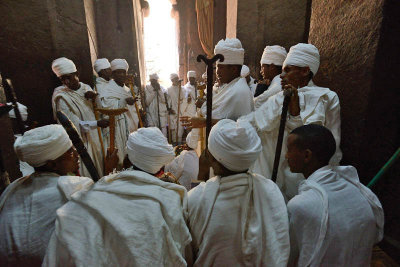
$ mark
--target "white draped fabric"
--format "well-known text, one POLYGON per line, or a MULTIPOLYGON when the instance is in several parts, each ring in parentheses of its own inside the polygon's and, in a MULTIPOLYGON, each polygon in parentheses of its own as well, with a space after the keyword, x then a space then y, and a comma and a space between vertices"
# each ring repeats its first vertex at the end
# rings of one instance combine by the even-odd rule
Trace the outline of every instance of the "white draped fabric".
POLYGON ((248 84, 249 87, 253 96, 254 96, 256 90, 257 84, 255 83, 255 79, 252 77, 250 77, 250 80, 248 84))
POLYGON ((185 187, 189 191, 191 188, 191 182, 197 180, 199 169, 199 158, 195 150, 191 150, 189 151, 185 150, 171 162, 165 166, 165 172, 170 172, 178 179, 179 183, 185 187))
POLYGON ((80 194, 73 195, 72 200, 57 211, 55 230, 50 241, 43 266, 186 266, 185 255, 185 249, 190 245, 191 235, 186 225, 187 207, 187 196, 185 188, 175 184, 164 182, 157 178, 144 172, 127 170, 120 173, 104 177, 96 183, 90 191, 80 194))
POLYGON ((383 237, 383 231, 384 217, 382 207, 376 195, 366 187, 360 183, 356 169, 351 166, 326 166, 317 170, 300 185, 299 194, 289 201, 288 208, 290 222, 291 244, 291 265, 302 266, 370 266, 371 257, 373 245, 380 241, 383 237))
POLYGON ((171 118, 171 122, 172 136, 172 140, 175 142, 180 141, 178 142, 182 142, 182 135, 184 131, 182 124, 183 123, 179 121, 178 137, 179 140, 175 140, 176 136, 176 131, 178 120, 178 98, 179 100, 180 110, 179 114, 179 118, 183 117, 184 112, 187 108, 188 105, 185 96, 185 92, 186 94, 184 87, 181 87, 180 92, 180 97, 179 94, 179 87, 173 85, 167 89, 167 92, 171 100, 172 108, 175 112, 175 114, 170 116, 171 118))
MULTIPOLYGON (((226 84, 224 84, 213 91, 212 112, 212 119, 228 119, 237 120, 241 116, 248 114, 254 110, 254 106, 253 97, 245 79, 239 77, 226 84)), ((205 101, 201 108, 201 114, 206 117, 207 109, 207 105, 205 101)))
POLYGON ((290 249, 288 216, 284 199, 278 187, 271 181, 257 174, 247 173, 242 173, 222 178, 218 176, 200 184, 189 192, 189 226, 191 230, 193 240, 192 244, 194 255, 194 266, 286 266, 289 256, 290 249))
MULTIPOLYGON (((338 165, 341 159, 342 155, 340 148, 340 108, 339 99, 336 93, 326 88, 315 86, 311 80, 306 87, 298 89, 299 100, 300 104, 300 115, 295 117, 288 115, 285 130, 277 179, 277 183, 288 200, 297 194, 298 185, 305 177, 301 174, 295 174, 290 171, 285 155, 287 150, 286 143, 287 135, 294 129, 300 126, 313 123, 325 126, 331 131, 335 139, 337 147, 334 155, 330 161, 330 165, 338 165)), ((262 142, 263 150, 251 169, 254 173, 259 173, 267 178, 271 178, 279 129, 282 106, 284 97, 282 92, 270 97, 259 109, 241 118, 250 122, 257 130, 262 142)))
POLYGON ((260 95, 254 98, 254 103, 255 109, 257 109, 264 103, 268 100, 268 98, 282 91, 281 81, 280 74, 276 76, 275 76, 271 82, 267 90, 265 91, 260 95))
MULTIPOLYGON (((63 111, 65 114, 72 122, 75 126, 97 170, 101 175, 103 172, 103 162, 101 148, 96 126, 88 130, 82 129, 81 124, 82 121, 89 121, 91 122, 96 121, 91 100, 87 100, 84 96, 85 93, 92 90, 90 86, 81 82, 78 90, 74 91, 64 86, 57 87, 53 93, 52 100, 53 114, 55 119, 57 119, 55 115, 57 111, 63 111)), ((81 176, 91 177, 85 166, 81 163, 80 172, 81 176)))
POLYGON ((185 95, 186 101, 189 96, 192 98, 191 102, 187 104, 186 108, 183 112, 184 116, 188 116, 191 117, 196 116, 196 108, 195 104, 197 96, 198 96, 195 90, 195 86, 191 85, 189 81, 184 87, 185 89, 185 95))
POLYGON ((40 266, 45 255, 46 249, 52 233, 54 230, 54 225, 56 217, 56 210, 66 203, 72 194, 80 190, 87 190, 94 182, 90 179, 85 177, 69 176, 60 176, 54 173, 41 172, 20 178, 15 181, 8 186, 1 196, 0 201, 0 266, 40 266))
MULTIPOLYGON (((160 86, 161 90, 158 90, 158 95, 150 83, 145 87, 146 101, 146 107, 147 105, 146 112, 147 112, 146 116, 147 122, 149 127, 159 127, 159 122, 160 124, 161 130, 166 137, 167 135, 166 126, 168 122, 168 112, 166 107, 166 103, 164 94, 167 90, 160 86)), ((168 105, 170 108, 172 104, 170 96, 166 94, 168 105)), ((170 117, 170 118, 172 122, 172 117, 170 117)))

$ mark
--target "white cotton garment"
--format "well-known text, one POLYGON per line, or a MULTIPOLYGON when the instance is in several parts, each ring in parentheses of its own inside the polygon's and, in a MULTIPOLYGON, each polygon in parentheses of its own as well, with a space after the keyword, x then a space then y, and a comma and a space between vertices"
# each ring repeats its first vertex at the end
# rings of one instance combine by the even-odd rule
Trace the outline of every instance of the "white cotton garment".
POLYGON ((268 98, 282 91, 282 88, 281 83, 282 79, 280 78, 280 74, 278 75, 276 75, 271 82, 267 90, 265 91, 260 95, 254 98, 254 103, 255 109, 257 109, 264 103, 268 100, 268 98))
MULTIPOLYGON (((237 120, 241 116, 246 115, 253 111, 254 111, 254 105, 253 96, 247 83, 245 79, 239 77, 232 80, 229 84, 224 84, 217 89, 213 91, 212 112, 212 119, 228 119, 237 120)), ((201 108, 201 114, 206 117, 207 111, 207 105, 205 101, 201 108)))
POLYGON ((317 170, 300 185, 299 194, 289 201, 288 208, 290 222, 291 242, 291 265, 306 266, 370 266, 373 245, 379 242, 383 237, 384 216, 382 207, 376 195, 369 189, 360 183, 356 169, 351 166, 326 166, 317 170))
POLYGON ((242 78, 246 78, 250 73, 250 70, 248 66, 247 65, 243 65, 241 69, 241 76, 242 78))
POLYGON ((167 108, 167 104, 171 109, 172 105, 171 97, 167 94, 167 90, 160 85, 160 90, 156 91, 151 84, 147 84, 145 88, 146 102, 146 116, 147 122, 149 127, 159 127, 162 131, 165 136, 167 136, 167 132, 166 127, 168 123, 168 116, 171 121, 172 117, 168 113, 167 108))
MULTIPOLYGON (((28 110, 26 106, 18 102, 17 103, 17 107, 20 113, 22 121, 26 121, 28 116, 28 110)), ((9 112, 9 117, 15 119, 16 119, 16 117, 14 109, 11 109, 9 112)), ((12 105, 12 103, 10 102, 8 102, 7 105, 12 105)))
POLYGON ((158 74, 156 73, 152 73, 154 74, 150 74, 149 77, 150 80, 155 79, 153 80, 158 80, 159 78, 158 74))
POLYGON ((186 105, 184 110, 183 111, 183 115, 191 117, 196 116, 196 108, 195 104, 196 100, 200 93, 196 92, 196 87, 188 82, 184 86, 185 94, 185 98, 187 105, 186 105), (189 97, 191 98, 191 102, 189 103, 188 99, 189 97))
POLYGON ((312 71, 314 75, 317 73, 319 67, 320 61, 320 57, 318 49, 314 45, 310 44, 300 43, 291 47, 287 56, 283 64, 283 68, 288 65, 300 67, 309 67, 311 71, 312 71))
POLYGON ((263 52, 260 63, 261 65, 266 64, 273 64, 276 66, 282 66, 285 59, 287 55, 286 49, 283 47, 278 45, 275 45, 271 46, 266 46, 263 52))
POLYGON ((69 176, 60 176, 55 173, 42 172, 23 177, 18 179, 9 185, 0 197, 0 237, 0 266, 41 266, 51 234, 54 230, 56 215, 56 210, 66 203, 73 194, 81 190, 88 190, 94 182, 90 179, 85 177, 69 176))
MULTIPOLYGON (((301 174, 296 174, 291 172, 285 157, 287 151, 286 142, 288 134, 297 127, 308 124, 318 124, 327 127, 332 133, 336 142, 336 151, 330 162, 331 165, 338 165, 342 157, 342 153, 340 149, 341 132, 340 107, 339 99, 336 93, 326 88, 316 86, 311 80, 307 86, 298 89, 300 112, 300 116, 290 116, 288 112, 283 141, 277 179, 276 183, 281 189, 287 199, 290 199, 297 194, 298 186, 305 177, 301 174)), ((238 119, 249 121, 256 129, 261 139, 263 149, 258 158, 250 169, 252 171, 260 174, 270 179, 272 174, 274 160, 284 96, 282 91, 272 96, 255 111, 238 119)))
POLYGON ((57 216, 54 233, 50 240, 43 266, 75 266, 79 267, 88 266, 186 266, 185 252, 191 241, 191 235, 186 225, 187 213, 187 194, 184 187, 176 184, 164 182, 157 178, 145 172, 128 170, 120 173, 104 177, 96 183, 91 190, 83 193, 74 194, 69 202, 57 211, 57 216))
POLYGON ((114 71, 119 69, 123 70, 128 71, 129 67, 129 65, 125 59, 115 59, 110 62, 111 67, 111 70, 114 71))
POLYGON ((162 167, 173 160, 175 155, 172 147, 159 129, 155 127, 150 127, 146 128, 141 128, 134 132, 129 135, 128 139, 127 144, 126 143, 128 156, 132 164, 144 171, 153 174, 157 173, 162 167))
POLYGON ((48 125, 30 130, 24 133, 24 135, 18 137, 14 144, 14 149, 19 159, 34 167, 39 167, 45 165, 50 160, 54 160, 60 157, 72 147, 72 143, 63 127, 60 125, 52 124, 54 125, 48 125))
POLYGON ((63 57, 57 59, 52 62, 52 68, 53 72, 58 76, 56 77, 60 77, 64 75, 73 73, 77 72, 76 66, 75 65, 73 61, 67 58, 63 57))
POLYGON ((196 72, 194 71, 188 71, 187 73, 187 77, 188 79, 191 78, 196 78, 196 72))
POLYGON ((192 181, 196 181, 198 176, 199 168, 199 158, 195 150, 183 150, 180 155, 175 158, 175 159, 165 166, 165 172, 170 172, 177 178, 179 183, 183 186, 189 191, 191 189, 191 185, 192 181))
POLYGON ((288 217, 284 199, 278 187, 271 181, 257 174, 249 173, 242 173, 225 177, 216 176, 205 183, 203 182, 188 193, 189 203, 189 227, 192 234, 193 260, 195 266, 286 266, 289 256, 290 249, 288 217))
POLYGON ((184 114, 188 107, 187 98, 185 97, 186 93, 185 88, 181 86, 177 86, 173 85, 167 89, 167 93, 171 100, 172 108, 175 112, 175 114, 173 114, 169 115, 171 123, 170 127, 173 131, 172 132, 172 141, 181 143, 182 141, 182 137, 184 130, 184 128, 180 119, 184 114), (178 126, 178 140, 174 140, 176 139, 176 130, 178 126), (178 116, 178 103, 179 105, 179 119, 178 116))
POLYGON ((223 39, 218 42, 215 46, 214 50, 214 54, 222 54, 224 57, 224 61, 222 62, 218 60, 217 64, 230 65, 243 65, 244 59, 244 50, 241 43, 239 39, 235 38, 226 38, 225 40, 223 39))
POLYGON ((94 64, 94 68, 97 73, 99 73, 101 70, 110 68, 111 66, 111 65, 108 59, 106 58, 99 58, 101 59, 97 59, 94 64))

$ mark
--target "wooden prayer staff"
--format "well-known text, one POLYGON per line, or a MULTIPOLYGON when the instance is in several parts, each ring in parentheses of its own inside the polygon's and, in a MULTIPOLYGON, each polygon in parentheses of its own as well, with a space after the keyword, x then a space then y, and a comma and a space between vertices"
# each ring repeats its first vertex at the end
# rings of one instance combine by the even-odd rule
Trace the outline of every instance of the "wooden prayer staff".
POLYGON ((22 134, 23 135, 25 131, 25 127, 19 110, 18 107, 16 95, 14 90, 10 79, 3 79, 3 86, 4 88, 11 100, 14 111, 16 118, 18 127, 20 134, 22 134))
POLYGON ((65 114, 61 111, 57 111, 56 115, 58 120, 64 128, 77 151, 80 156, 81 159, 84 164, 89 172, 92 178, 95 182, 99 180, 100 177, 96 168, 85 147, 75 127, 65 114))
POLYGON ((129 110, 125 108, 115 109, 111 109, 99 108, 96 110, 103 114, 108 116, 109 118, 110 138, 109 153, 111 154, 114 152, 115 148, 115 116, 121 115, 123 113, 128 111, 129 110))
POLYGON ((202 55, 198 55, 197 59, 197 63, 203 61, 207 66, 207 107, 206 128, 206 148, 207 150, 208 142, 208 137, 212 127, 212 102, 213 76, 213 65, 218 59, 221 62, 225 61, 223 55, 219 54, 218 54, 213 57, 214 58, 208 59, 206 56, 202 55))
POLYGON ((271 178, 273 182, 276 182, 279 165, 280 158, 282 147, 284 132, 286 121, 288 109, 289 104, 291 96, 291 91, 289 90, 285 90, 284 93, 284 98, 281 116, 280 124, 277 143, 276 148, 274 162, 272 174, 271 178))
MULTIPOLYGON (((100 142, 103 159, 103 164, 105 164, 106 160, 106 156, 104 146, 102 135, 101 132, 101 130, 98 126, 97 129, 98 135, 100 142)), ((100 120, 99 119, 99 115, 97 111, 97 108, 96 99, 92 99, 93 108, 96 121, 100 120)), ((94 87, 97 94, 96 78, 94 75, 94 87)))
MULTIPOLYGON (((140 128, 143 128, 143 122, 142 120, 140 111, 136 101, 134 102, 136 103, 134 103, 137 114, 139 120, 139 124, 140 128)), ((130 81, 129 85, 131 93, 133 98, 137 98, 136 97, 134 90, 133 85, 130 81)))
POLYGON ((179 135, 179 128, 180 120, 179 122, 180 118, 180 102, 181 98, 180 100, 181 94, 181 82, 182 80, 179 81, 178 90, 179 90, 178 93, 178 100, 177 117, 176 134, 176 144, 179 145, 179 139, 178 141, 179 135))

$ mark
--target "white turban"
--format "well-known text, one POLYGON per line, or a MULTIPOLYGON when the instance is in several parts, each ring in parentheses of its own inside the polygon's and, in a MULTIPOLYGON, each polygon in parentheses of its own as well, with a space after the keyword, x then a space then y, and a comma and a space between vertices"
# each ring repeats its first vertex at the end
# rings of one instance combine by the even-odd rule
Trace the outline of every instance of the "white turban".
POLYGON ((132 164, 144 171, 153 174, 157 173, 162 167, 173 160, 175 156, 172 146, 168 142, 166 138, 158 128, 154 127, 150 127, 148 128, 141 128, 134 132, 129 135, 127 143, 127 149, 128 157, 132 164))
POLYGON ((315 76, 317 72, 319 67, 320 61, 320 57, 318 49, 314 45, 310 44, 300 43, 296 45, 291 47, 285 61, 284 60, 283 67, 290 65, 301 67, 306 67, 308 66, 315 76))
POLYGON ((230 39, 231 38, 227 38, 224 40, 220 40, 216 45, 214 50, 214 54, 221 54, 225 57, 223 62, 218 62, 218 64, 231 65, 243 65, 244 59, 244 50, 241 43, 239 39, 234 38, 230 39))
POLYGON ((50 160, 54 160, 60 157, 72 147, 72 143, 63 127, 60 125, 53 124, 33 129, 25 132, 23 136, 17 138, 14 144, 14 149, 19 159, 26 162, 33 167, 39 167, 45 165, 50 160))
POLYGON ((199 128, 193 128, 189 134, 188 134, 186 138, 186 142, 189 147, 193 149, 196 149, 198 145, 199 137, 199 128))
POLYGON ((207 72, 204 72, 202 75, 203 80, 204 79, 207 79, 207 72))
POLYGON ((241 77, 243 78, 247 77, 250 73, 250 70, 248 66, 244 65, 243 64, 241 71, 241 77))
POLYGON ((172 73, 171 72, 170 77, 171 80, 176 78, 180 79, 179 78, 178 74, 174 73, 172 73))
POLYGON ((94 68, 97 73, 99 73, 101 70, 110 68, 111 66, 109 60, 105 58, 100 58, 102 59, 97 59, 94 64, 94 68))
POLYGON ((196 78, 196 72, 194 71, 188 71, 187 73, 187 77, 188 79, 192 77, 192 78, 196 78))
POLYGON ((246 121, 235 122, 235 121, 227 119, 223 119, 216 124, 211 130, 208 140, 208 149, 215 159, 228 169, 237 172, 247 170, 254 163, 262 149, 261 141, 255 129, 246 121))
MULTIPOLYGON (((26 121, 28 116, 27 107, 24 105, 17 102, 17 106, 19 111, 21 115, 22 120, 25 121, 26 121)), ((15 119, 16 117, 14 110, 15 109, 11 109, 9 112, 9 117, 15 119)), ((9 105, 13 104, 10 102, 6 104, 9 105)))
POLYGON ((111 69, 112 71, 117 70, 121 70, 119 69, 123 70, 128 71, 129 67, 129 66, 126 60, 124 59, 115 59, 111 61, 111 69))
POLYGON ((284 62, 287 55, 287 52, 285 48, 277 45, 273 45, 275 46, 266 46, 263 52, 260 63, 261 65, 266 64, 273 64, 277 66, 283 66, 283 62, 284 62))
POLYGON ((159 77, 157 73, 154 73, 149 75, 150 80, 158 80, 159 78, 159 77))
POLYGON ((52 63, 52 68, 53 72, 58 76, 56 77, 60 77, 64 75, 73 73, 77 72, 76 66, 75 65, 73 61, 64 57, 60 57, 62 58, 55 59, 52 63))

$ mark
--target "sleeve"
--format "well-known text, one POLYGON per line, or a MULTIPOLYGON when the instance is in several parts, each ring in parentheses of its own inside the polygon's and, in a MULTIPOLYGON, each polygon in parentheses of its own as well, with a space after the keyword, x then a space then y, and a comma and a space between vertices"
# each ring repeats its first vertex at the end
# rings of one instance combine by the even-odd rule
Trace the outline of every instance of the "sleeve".
POLYGON ((125 99, 120 99, 113 97, 108 97, 106 98, 102 98, 102 106, 106 108, 110 108, 115 109, 122 108, 126 107, 127 103, 126 103, 125 99))
POLYGON ((153 100, 156 95, 152 87, 148 86, 145 87, 146 101, 146 106, 149 106, 153 100))
MULTIPOLYGON (((63 243, 59 241, 56 234, 56 230, 55 230, 51 236, 47 249, 46 254, 43 260, 42 265, 43 267, 60 266, 75 266, 75 264, 68 250, 63 244, 63 243)), ((56 223, 56 227, 57 229, 57 221, 56 223)))
POLYGON ((340 162, 342 158, 342 153, 340 148, 341 138, 341 125, 340 108, 340 104, 339 99, 336 93, 335 94, 327 111, 325 123, 325 127, 326 127, 331 130, 336 142, 336 151, 333 157, 331 158, 330 163, 332 165, 339 165, 340 162))
POLYGON ((79 121, 80 126, 82 131, 86 133, 93 129, 96 129, 97 127, 97 121, 79 121))
POLYGON ((67 117, 69 118, 76 128, 78 131, 80 135, 81 133, 81 129, 80 124, 81 120, 80 119, 77 115, 72 112, 67 104, 62 98, 58 98, 56 101, 56 110, 64 112, 67 117))

